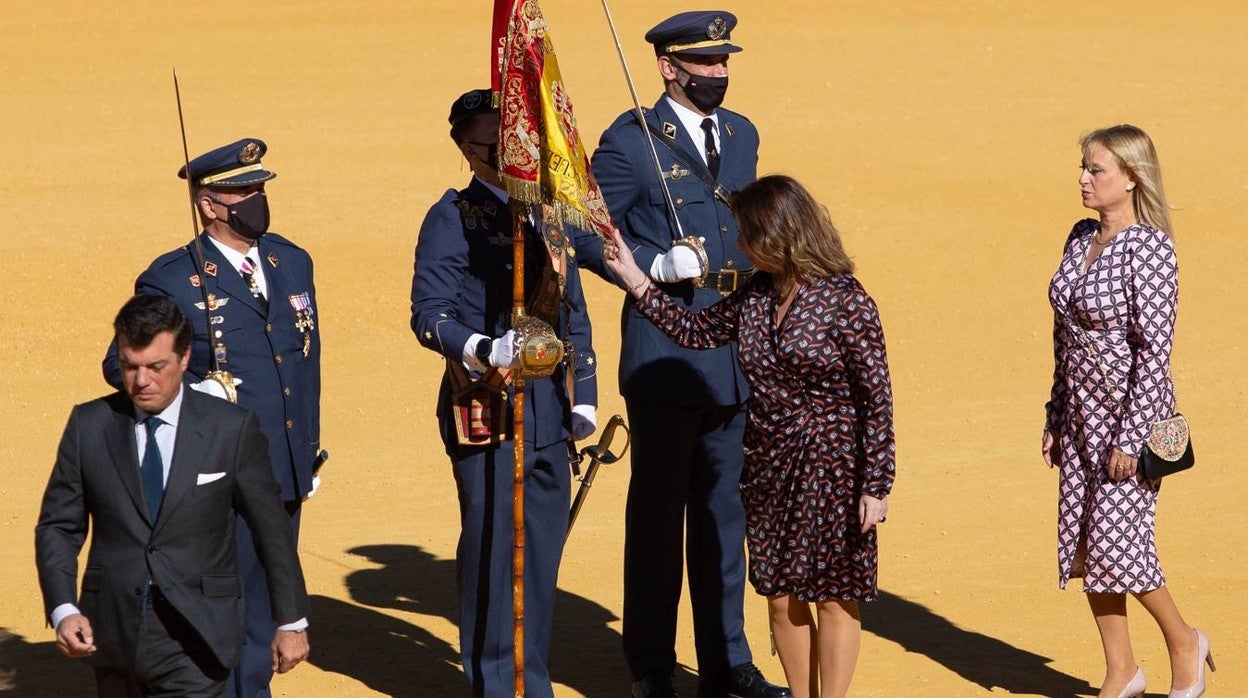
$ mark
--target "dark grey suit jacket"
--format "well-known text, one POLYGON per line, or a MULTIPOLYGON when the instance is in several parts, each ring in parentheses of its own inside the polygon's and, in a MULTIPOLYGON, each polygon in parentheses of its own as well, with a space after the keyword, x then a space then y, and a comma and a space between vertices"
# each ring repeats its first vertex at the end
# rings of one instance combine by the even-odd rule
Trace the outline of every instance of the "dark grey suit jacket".
POLYGON ((70 415, 44 496, 36 530, 36 558, 46 614, 63 603, 75 603, 91 623, 97 650, 91 662, 100 667, 132 666, 145 589, 150 578, 226 667, 236 664, 244 637, 244 610, 235 543, 236 515, 243 515, 253 532, 261 561, 267 571, 273 616, 281 624, 307 616, 308 601, 292 532, 269 461, 266 442, 254 414, 218 398, 184 389, 182 410, 160 515, 153 528, 142 489, 136 448, 134 406, 122 392, 76 406, 70 415), (76 593, 79 552, 90 529, 91 541, 80 599, 76 593))

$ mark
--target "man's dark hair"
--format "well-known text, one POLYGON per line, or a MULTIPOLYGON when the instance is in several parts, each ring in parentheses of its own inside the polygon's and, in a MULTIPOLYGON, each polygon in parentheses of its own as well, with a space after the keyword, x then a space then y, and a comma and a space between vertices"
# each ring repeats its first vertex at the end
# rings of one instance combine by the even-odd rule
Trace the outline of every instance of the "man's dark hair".
POLYGON ((116 316, 113 324, 116 340, 124 340, 130 347, 141 348, 148 346, 158 334, 168 331, 174 334, 174 349, 181 356, 189 346, 192 336, 191 324, 181 310, 171 298, 161 295, 138 294, 129 299, 122 307, 116 316))

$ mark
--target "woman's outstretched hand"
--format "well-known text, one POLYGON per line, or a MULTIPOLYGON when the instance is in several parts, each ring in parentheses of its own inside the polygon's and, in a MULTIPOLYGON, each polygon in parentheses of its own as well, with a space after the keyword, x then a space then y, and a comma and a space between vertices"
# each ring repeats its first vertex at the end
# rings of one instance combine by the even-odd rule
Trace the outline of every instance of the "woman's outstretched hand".
POLYGON ((624 289, 635 297, 639 298, 645 293, 650 281, 648 275, 637 266, 632 252, 624 241, 618 229, 613 229, 611 235, 603 245, 603 258, 606 265, 621 283, 624 289))

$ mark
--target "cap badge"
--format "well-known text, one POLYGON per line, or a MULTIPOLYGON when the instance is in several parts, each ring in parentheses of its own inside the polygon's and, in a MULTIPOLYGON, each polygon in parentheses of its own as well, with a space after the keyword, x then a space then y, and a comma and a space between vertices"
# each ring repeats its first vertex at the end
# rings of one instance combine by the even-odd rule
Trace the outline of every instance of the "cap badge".
POLYGON ((469 110, 475 110, 481 105, 483 97, 479 91, 473 91, 463 97, 463 106, 469 110))
POLYGON ((717 17, 707 26, 706 33, 707 37, 712 40, 721 40, 727 31, 725 20, 721 17, 717 17))
POLYGON ((261 156, 260 147, 256 142, 249 142, 239 150, 238 160, 240 164, 248 165, 253 164, 259 161, 261 156))

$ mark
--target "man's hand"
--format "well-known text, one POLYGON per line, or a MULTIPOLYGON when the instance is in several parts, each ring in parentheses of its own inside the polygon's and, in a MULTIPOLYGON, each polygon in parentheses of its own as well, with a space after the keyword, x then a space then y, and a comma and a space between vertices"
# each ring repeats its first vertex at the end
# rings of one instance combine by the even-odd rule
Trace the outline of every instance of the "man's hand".
POLYGON ((572 407, 571 422, 573 439, 578 441, 586 438, 593 434, 596 429, 596 406, 584 404, 579 404, 572 407))
MULTIPOLYGON (((209 378, 189 385, 193 390, 225 400, 229 400, 229 396, 225 387, 219 380, 209 378)), ((232 378, 233 385, 235 389, 242 383, 242 379, 232 378)))
POLYGON ((696 252, 686 245, 674 246, 668 251, 655 257, 650 270, 650 275, 653 279, 665 283, 670 283, 700 277, 704 271, 701 260, 696 252))
POLYGON ((515 330, 509 330, 502 336, 492 341, 489 363, 493 367, 508 369, 513 368, 519 364, 520 351, 519 338, 515 330))
POLYGON ((309 652, 309 644, 306 631, 289 631, 277 630, 271 646, 273 670, 278 673, 285 673, 293 668, 307 657, 309 652))
POLYGON ((87 657, 96 652, 91 625, 86 617, 79 612, 68 616, 61 620, 56 629, 58 650, 67 657, 78 659, 87 657))

